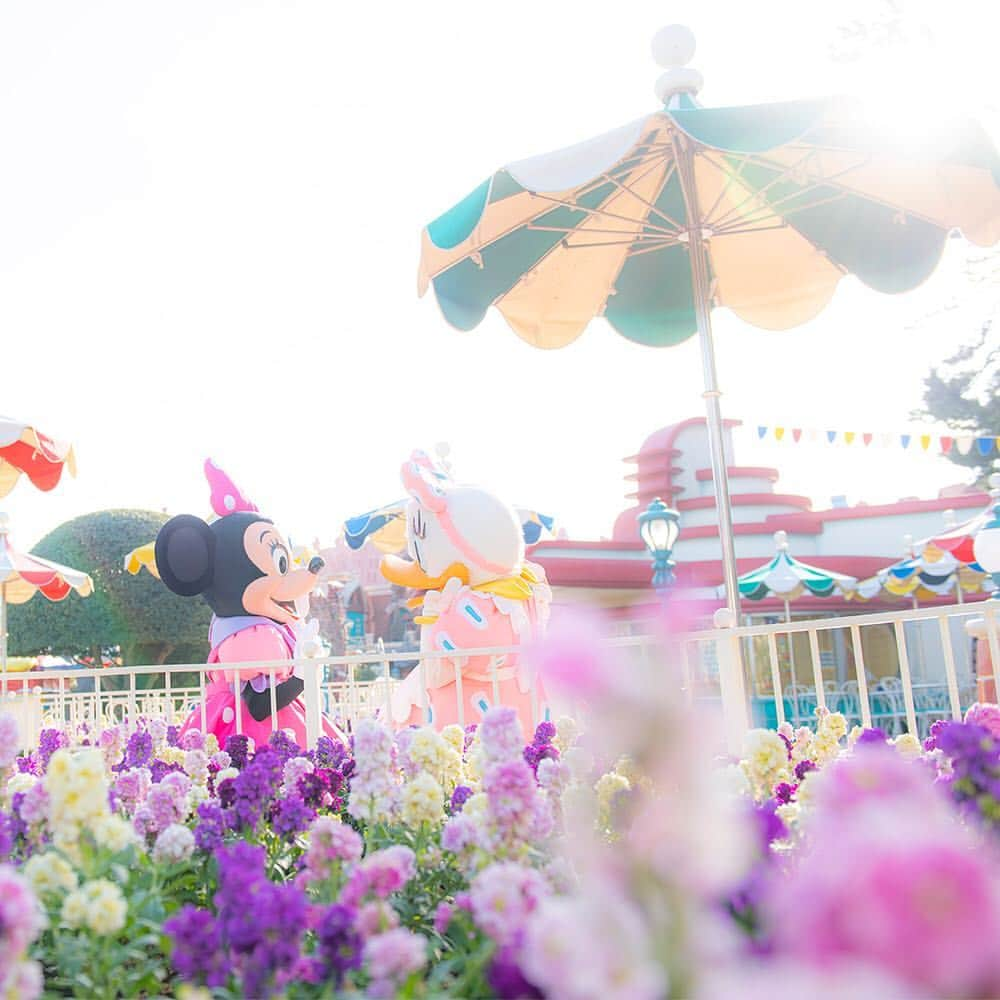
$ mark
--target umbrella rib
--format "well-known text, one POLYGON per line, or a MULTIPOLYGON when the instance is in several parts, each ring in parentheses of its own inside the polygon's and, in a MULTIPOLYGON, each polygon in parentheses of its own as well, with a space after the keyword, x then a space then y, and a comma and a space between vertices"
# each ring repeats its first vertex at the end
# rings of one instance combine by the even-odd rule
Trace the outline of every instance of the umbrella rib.
MULTIPOLYGON (((535 192, 536 196, 550 201, 555 205, 569 208, 586 213, 589 216, 602 216, 609 219, 616 219, 640 227, 648 224, 641 219, 637 219, 632 217, 608 211, 600 208, 592 209, 545 194, 535 192)), ((666 235, 673 235, 674 231, 661 226, 651 226, 666 235)))
MULTIPOLYGON (((775 217, 786 221, 781 225, 763 227, 762 231, 766 229, 780 228, 784 225, 788 225, 787 219, 799 212, 837 202, 845 198, 848 194, 842 190, 826 198, 795 208, 778 211, 785 200, 774 203, 766 212, 761 208, 762 213, 757 219, 751 216, 739 219, 721 227, 713 226, 712 230, 715 235, 730 235, 736 232, 746 232, 757 231, 752 228, 741 227, 752 227, 759 223, 775 217)), ((790 197, 800 197, 801 193, 790 197)))
MULTIPOLYGON (((658 208, 655 203, 651 202, 639 195, 627 185, 620 183, 609 177, 609 181, 616 184, 623 189, 670 225, 674 227, 675 232, 683 231, 685 228, 680 222, 658 208)), ((668 167, 660 187, 660 193, 676 171, 676 162, 674 161, 668 167)), ((648 224, 649 217, 647 213, 644 225, 648 224)))
MULTIPOLYGON (((812 155, 811 150, 799 161, 785 167, 778 167, 778 174, 758 190, 747 189, 747 196, 717 219, 706 216, 705 224, 713 228, 723 225, 732 217, 739 214, 744 206, 759 199, 765 201, 764 196, 770 188, 791 176, 793 172, 800 170, 812 155)), ((713 166, 724 174, 728 179, 741 183, 738 179, 738 174, 734 174, 724 162, 719 162, 708 153, 702 151, 701 155, 713 166)), ((765 166, 775 169, 775 165, 755 158, 748 154, 743 165, 753 159, 765 166)))
MULTIPOLYGON (((742 174, 743 169, 750 160, 750 154, 743 154, 738 167, 734 172, 722 171, 727 174, 726 183, 722 186, 711 207, 705 214, 705 219, 710 220, 713 216, 723 198, 729 189, 732 181, 739 182, 742 174)), ((705 153, 707 161, 717 166, 710 156, 705 153)))

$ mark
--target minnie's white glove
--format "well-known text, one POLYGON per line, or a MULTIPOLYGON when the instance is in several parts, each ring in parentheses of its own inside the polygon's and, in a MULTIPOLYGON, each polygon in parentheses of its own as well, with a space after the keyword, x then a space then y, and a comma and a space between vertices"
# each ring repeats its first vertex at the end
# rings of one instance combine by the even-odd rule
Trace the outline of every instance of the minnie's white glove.
MULTIPOLYGON (((325 643, 319 634, 319 622, 315 620, 309 620, 298 626, 294 656, 296 660, 318 658, 325 656, 328 650, 325 643)), ((302 678, 304 674, 304 666, 297 662, 292 675, 302 678)))

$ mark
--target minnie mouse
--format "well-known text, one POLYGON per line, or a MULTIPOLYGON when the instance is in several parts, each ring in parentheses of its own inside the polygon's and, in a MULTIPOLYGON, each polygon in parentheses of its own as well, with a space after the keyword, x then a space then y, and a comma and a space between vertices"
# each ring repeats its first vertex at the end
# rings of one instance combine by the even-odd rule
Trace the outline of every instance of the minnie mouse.
MULTIPOLYGON (((209 631, 210 650, 208 664, 233 664, 262 661, 290 661, 296 658, 297 631, 306 610, 308 597, 325 562, 315 556, 305 569, 294 569, 288 543, 269 518, 264 517, 221 470, 208 459, 204 468, 211 490, 211 505, 218 518, 210 523, 188 514, 174 517, 161 527, 155 542, 156 567, 163 582, 173 592, 183 596, 202 595, 214 613, 209 631)), ((271 674, 252 668, 208 672, 209 683, 205 695, 204 730, 215 735, 223 746, 227 737, 241 732, 260 744, 267 742, 274 728, 289 730, 301 747, 307 745, 303 679, 290 668, 271 674), (276 727, 272 720, 272 684, 276 727), (240 701, 234 691, 239 681, 240 701)), ((181 731, 203 728, 200 705, 190 714, 181 731)), ((341 739, 332 723, 324 717, 323 730, 327 735, 341 739)))

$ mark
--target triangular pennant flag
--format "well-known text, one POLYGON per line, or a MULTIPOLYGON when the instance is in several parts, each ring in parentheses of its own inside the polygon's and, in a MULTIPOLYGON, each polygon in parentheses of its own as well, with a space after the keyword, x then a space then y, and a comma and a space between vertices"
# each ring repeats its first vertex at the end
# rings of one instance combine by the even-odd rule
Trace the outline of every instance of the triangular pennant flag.
POLYGON ((759 439, 763 439, 766 436, 768 428, 765 426, 758 426, 757 431, 759 439))
POLYGON ((784 435, 785 427, 775 427, 774 430, 774 436, 777 441, 781 441, 784 435))
POLYGON ((971 435, 965 435, 957 438, 955 444, 957 451, 962 455, 968 455, 973 447, 974 439, 971 435))
POLYGON ((994 443, 994 439, 991 437, 982 437, 976 439, 976 446, 980 455, 984 457, 988 456, 993 449, 994 443))
POLYGON ((926 434, 920 436, 919 440, 922 449, 926 451, 929 447, 931 440, 931 436, 926 434))
POLYGON ((807 430, 806 435, 808 442, 815 442, 818 438, 818 431, 814 428, 807 430))
POLYGON ((874 435, 871 433, 863 433, 862 438, 863 442, 866 447, 870 445, 873 439, 874 435))
POLYGON ((942 454, 948 454, 952 447, 954 440, 951 436, 941 436, 940 440, 941 450, 942 454))
POLYGON ((855 437, 855 432, 851 431, 845 431, 843 435, 845 443, 849 445, 852 443, 855 437))
POLYGON ((798 443, 801 437, 802 433, 801 428, 792 428, 792 436, 795 443, 798 443))
POLYGON ((888 433, 884 433, 880 435, 879 442, 880 446, 887 448, 891 446, 892 442, 892 435, 888 433))
POLYGON ((837 432, 828 430, 826 433, 827 439, 829 443, 833 443, 836 438, 837 432))
POLYGON ((907 434, 900 435, 900 440, 902 448, 904 449, 908 448, 911 441, 911 435, 907 434))

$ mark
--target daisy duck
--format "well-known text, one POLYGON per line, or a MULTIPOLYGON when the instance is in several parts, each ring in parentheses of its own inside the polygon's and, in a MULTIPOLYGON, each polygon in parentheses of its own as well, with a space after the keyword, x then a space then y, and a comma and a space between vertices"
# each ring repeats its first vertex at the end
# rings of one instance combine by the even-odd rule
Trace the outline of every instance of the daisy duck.
MULTIPOLYGON (((314 556, 305 567, 296 569, 288 542, 268 517, 246 498, 225 473, 209 460, 204 467, 211 490, 211 508, 218 517, 210 522, 191 515, 177 515, 161 527, 155 542, 156 567, 163 582, 173 592, 189 598, 201 594, 214 612, 210 627, 208 663, 220 667, 208 672, 203 721, 201 705, 195 707, 181 730, 204 729, 224 745, 227 738, 240 732, 260 745, 267 742, 274 728, 287 730, 301 747, 307 746, 306 708, 301 698, 305 685, 302 670, 291 662, 316 653, 315 626, 303 624, 310 594, 325 563, 314 556), (267 661, 287 661, 288 667, 271 673, 237 664, 267 661)), ((334 724, 322 718, 322 733, 340 740, 334 724)))
POLYGON ((499 703, 516 709, 526 733, 549 714, 544 690, 519 653, 464 655, 463 650, 516 647, 544 629, 552 596, 541 567, 526 561, 523 529, 513 509, 490 492, 472 486, 456 484, 422 452, 415 452, 402 469, 402 479, 409 496, 406 511, 407 559, 389 554, 382 561, 381 572, 390 582, 423 591, 415 623, 421 627, 421 652, 443 654, 422 660, 395 691, 391 709, 395 726, 429 723, 439 729, 449 724, 478 722, 489 708, 499 703))

